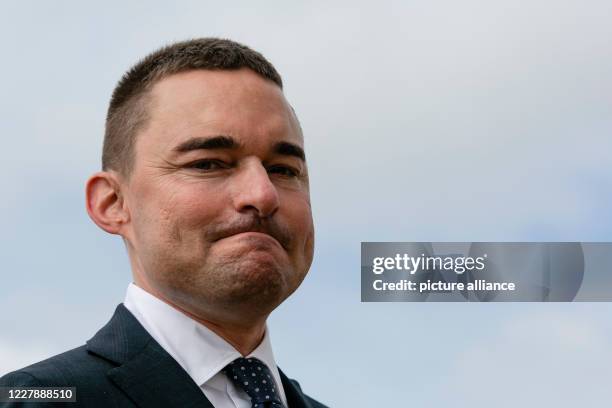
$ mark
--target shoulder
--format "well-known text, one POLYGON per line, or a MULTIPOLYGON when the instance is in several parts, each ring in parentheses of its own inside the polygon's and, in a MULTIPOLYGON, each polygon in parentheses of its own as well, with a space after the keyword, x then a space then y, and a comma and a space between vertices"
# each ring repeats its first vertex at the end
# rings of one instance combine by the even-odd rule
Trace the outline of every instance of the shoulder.
MULTIPOLYGON (((113 363, 99 356, 89 352, 84 345, 7 374, 0 378, 0 386, 17 387, 75 387, 77 402, 73 407, 95 407, 116 406, 119 402, 123 401, 123 397, 116 391, 107 374, 109 370, 115 367, 113 363)), ((40 406, 55 406, 54 403, 41 403, 40 406)), ((20 404, 10 405, 0 405, 4 407, 22 406, 20 404)))
POLYGON ((76 348, 7 374, 0 378, 0 386, 50 386, 91 387, 98 383, 105 382, 106 372, 113 367, 112 363, 88 352, 85 345, 76 348))
POLYGON ((327 408, 329 407, 321 403, 307 395, 303 393, 302 389, 300 385, 297 381, 293 379, 287 378, 291 383, 294 387, 298 389, 302 396, 307 402, 310 406, 312 408, 327 408))

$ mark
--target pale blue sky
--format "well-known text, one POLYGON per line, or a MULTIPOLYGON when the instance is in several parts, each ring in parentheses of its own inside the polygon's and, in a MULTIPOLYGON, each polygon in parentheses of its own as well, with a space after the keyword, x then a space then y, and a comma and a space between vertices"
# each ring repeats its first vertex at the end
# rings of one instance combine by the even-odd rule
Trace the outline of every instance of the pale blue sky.
POLYGON ((0 95, 3 156, 0 162, 1 215, 0 374, 84 343, 106 322, 123 296, 131 275, 122 242, 96 228, 84 212, 84 181, 98 169, 106 105, 115 82, 132 63, 160 45, 185 38, 215 35, 242 41, 265 54, 284 76, 287 96, 299 115, 305 134, 317 235, 315 262, 301 289, 271 316, 270 326, 277 363, 310 394, 334 407, 476 407, 599 406, 609 398, 608 381, 612 372, 610 304, 360 304, 360 241, 611 241, 612 163, 611 71, 612 5, 609 1, 416 1, 388 2, 245 2, 106 2, 102 3, 9 1, 0 4, 0 95))

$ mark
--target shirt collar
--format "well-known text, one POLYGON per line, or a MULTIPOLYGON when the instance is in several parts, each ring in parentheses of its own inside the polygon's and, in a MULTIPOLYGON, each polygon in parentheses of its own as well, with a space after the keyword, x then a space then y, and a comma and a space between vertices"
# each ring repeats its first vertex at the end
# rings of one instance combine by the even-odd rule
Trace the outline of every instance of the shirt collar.
MULTIPOLYGON (((242 355, 229 343, 210 329, 132 283, 128 287, 124 303, 125 307, 131 312, 155 340, 174 358, 195 382, 200 386, 209 381, 229 363, 242 355)), ((277 384, 282 384, 274 358, 267 326, 266 326, 263 340, 254 351, 245 357, 257 358, 266 364, 270 369, 277 384)))

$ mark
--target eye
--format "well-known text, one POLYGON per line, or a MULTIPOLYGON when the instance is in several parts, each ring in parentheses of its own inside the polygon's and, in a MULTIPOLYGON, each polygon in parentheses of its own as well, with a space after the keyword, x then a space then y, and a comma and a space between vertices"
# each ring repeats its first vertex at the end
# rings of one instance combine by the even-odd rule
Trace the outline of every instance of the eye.
POLYGON ((268 168, 268 172, 272 174, 277 174, 285 177, 294 178, 299 176, 299 172, 295 169, 291 167, 282 165, 278 165, 276 166, 272 166, 268 168))
POLYGON ((202 160, 198 160, 189 164, 185 167, 206 171, 210 171, 224 169, 228 168, 229 166, 228 164, 218 160, 212 159, 204 159, 202 160))

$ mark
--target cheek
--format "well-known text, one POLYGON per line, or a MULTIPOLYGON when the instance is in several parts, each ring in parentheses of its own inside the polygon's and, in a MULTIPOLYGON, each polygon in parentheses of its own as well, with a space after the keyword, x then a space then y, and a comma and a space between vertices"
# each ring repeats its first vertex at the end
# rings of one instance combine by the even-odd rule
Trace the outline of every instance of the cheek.
POLYGON ((301 250, 303 247, 308 253, 308 246, 313 247, 314 233, 314 228, 310 203, 308 195, 302 194, 296 194, 286 197, 286 206, 285 206, 288 224, 294 236, 300 238, 298 244, 301 250))
POLYGON ((183 241, 195 233, 201 234, 203 227, 214 219, 217 209, 219 194, 207 194, 191 185, 186 188, 167 183, 139 191, 138 204, 134 210, 134 223, 140 234, 146 234, 145 240, 155 240, 172 242, 183 241))
POLYGON ((295 269, 295 285, 297 286, 305 276, 311 265, 314 253, 314 225, 309 201, 307 196, 294 200, 286 206, 287 216, 285 220, 288 224, 294 239, 291 257, 293 266, 295 269))
POLYGON ((214 194, 201 194, 199 191, 189 191, 177 192, 170 197, 163 205, 160 212, 160 218, 176 228, 180 229, 183 233, 187 233, 192 230, 201 233, 205 227, 216 219, 221 211, 222 200, 219 200, 219 196, 214 194))

